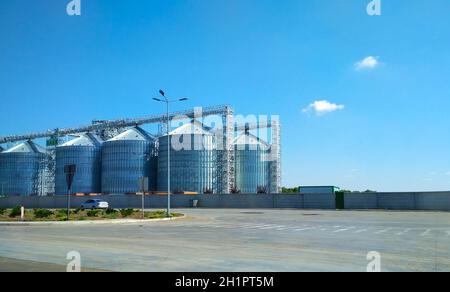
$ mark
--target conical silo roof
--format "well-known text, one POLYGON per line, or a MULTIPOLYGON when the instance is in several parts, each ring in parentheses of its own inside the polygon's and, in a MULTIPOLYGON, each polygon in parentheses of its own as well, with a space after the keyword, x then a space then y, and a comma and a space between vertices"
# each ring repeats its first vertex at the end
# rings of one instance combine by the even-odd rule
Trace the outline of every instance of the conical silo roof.
POLYGON ((108 141, 108 142, 117 141, 143 141, 154 140, 153 136, 152 136, 141 128, 139 127, 134 127, 116 136, 109 140, 108 141))
POLYGON ((196 120, 191 121, 191 122, 181 126, 169 133, 171 135, 213 135, 213 134, 210 129, 200 122, 196 120))
POLYGON ((45 154, 46 152, 45 148, 42 147, 38 145, 31 141, 25 141, 27 142, 23 142, 9 149, 2 152, 3 153, 41 153, 45 154))
POLYGON ((90 146, 94 147, 101 146, 102 141, 95 135, 94 135, 90 133, 84 133, 86 134, 82 134, 75 138, 59 146, 60 147, 79 146, 90 146))

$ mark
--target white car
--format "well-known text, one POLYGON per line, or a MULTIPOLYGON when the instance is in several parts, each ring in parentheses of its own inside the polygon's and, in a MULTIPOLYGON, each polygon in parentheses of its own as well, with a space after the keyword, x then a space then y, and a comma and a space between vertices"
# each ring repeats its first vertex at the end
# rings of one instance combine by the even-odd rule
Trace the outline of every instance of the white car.
POLYGON ((107 209, 109 208, 109 204, 108 202, 97 199, 91 199, 93 200, 89 200, 83 203, 80 208, 83 210, 86 209, 107 209))

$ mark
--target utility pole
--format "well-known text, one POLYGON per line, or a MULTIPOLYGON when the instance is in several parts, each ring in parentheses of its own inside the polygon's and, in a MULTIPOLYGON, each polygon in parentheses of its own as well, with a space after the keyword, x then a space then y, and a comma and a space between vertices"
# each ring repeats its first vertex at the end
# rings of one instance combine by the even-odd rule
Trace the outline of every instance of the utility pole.
POLYGON ((170 135, 170 125, 169 108, 169 104, 172 103, 177 102, 186 101, 189 99, 187 98, 183 98, 171 100, 169 99, 165 96, 165 92, 163 90, 159 90, 160 95, 165 98, 163 99, 157 98, 153 98, 153 100, 166 103, 166 124, 167 146, 167 157, 168 161, 167 176, 168 187, 167 191, 168 191, 167 213, 167 217, 170 218, 171 216, 171 177, 170 154, 171 150, 170 135))

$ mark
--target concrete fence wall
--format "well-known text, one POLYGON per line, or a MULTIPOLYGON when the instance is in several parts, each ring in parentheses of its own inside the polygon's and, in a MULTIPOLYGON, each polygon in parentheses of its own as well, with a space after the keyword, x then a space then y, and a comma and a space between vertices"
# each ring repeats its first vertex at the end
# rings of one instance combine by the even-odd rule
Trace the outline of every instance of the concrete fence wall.
POLYGON ((345 209, 377 209, 400 210, 427 210, 446 211, 450 211, 450 192, 417 192, 413 193, 362 193, 360 194, 348 193, 344 195, 345 209))
MULTIPOLYGON (((241 194, 237 195, 198 195, 194 196, 176 195, 171 195, 171 204, 172 208, 184 208, 192 206, 193 200, 198 200, 198 207, 205 208, 293 208, 316 209, 335 209, 334 199, 334 195, 326 194, 318 194, 304 195, 296 194, 292 195, 276 194, 257 195, 255 194, 241 194)), ((57 197, 16 197, 0 198, 0 208, 10 208, 23 205, 27 208, 67 208, 67 197, 57 197)), ((107 200, 112 208, 140 208, 142 200, 141 196, 124 195, 111 195, 107 196, 97 196, 96 199, 107 200)), ((145 208, 165 208, 167 205, 167 196, 145 196, 145 208)), ((91 198, 87 197, 71 197, 71 206, 75 208, 80 206, 84 202, 91 198)))
MULTIPOLYGON (((336 209, 336 197, 332 194, 269 194, 265 195, 247 194, 237 195, 198 195, 194 196, 176 195, 171 195, 171 207, 176 208, 183 208, 192 207, 192 200, 198 200, 198 207, 203 208, 263 208, 316 209, 336 209)), ((425 210, 450 211, 450 192, 430 192, 426 193, 344 193, 344 203, 345 209, 377 209, 400 210, 425 210)), ((23 205, 27 208, 65 208, 67 204, 67 197, 14 197, 0 198, 0 208, 10 208, 23 205)), ((111 195, 94 197, 108 201, 112 208, 141 208, 141 197, 128 195, 111 195)), ((145 196, 145 208, 165 208, 167 204, 167 196, 145 196)), ((78 207, 90 197, 71 197, 71 205, 74 208, 78 207)))

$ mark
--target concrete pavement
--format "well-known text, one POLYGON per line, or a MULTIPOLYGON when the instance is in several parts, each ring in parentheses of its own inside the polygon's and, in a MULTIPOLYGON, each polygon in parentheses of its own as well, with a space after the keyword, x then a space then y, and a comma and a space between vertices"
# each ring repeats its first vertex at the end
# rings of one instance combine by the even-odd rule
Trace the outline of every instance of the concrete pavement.
MULTIPOLYGON (((381 255, 381 271, 450 271, 450 213, 430 212, 341 211, 287 210, 189 209, 176 211, 189 215, 184 219, 173 221, 116 225, 58 226, 0 226, 0 257, 66 266, 66 253, 73 250, 80 252, 82 259, 82 266, 86 268, 117 271, 316 271, 366 271, 368 251, 378 251, 381 255)), ((6 264, 0 260, 0 270, 7 270, 6 264)))

